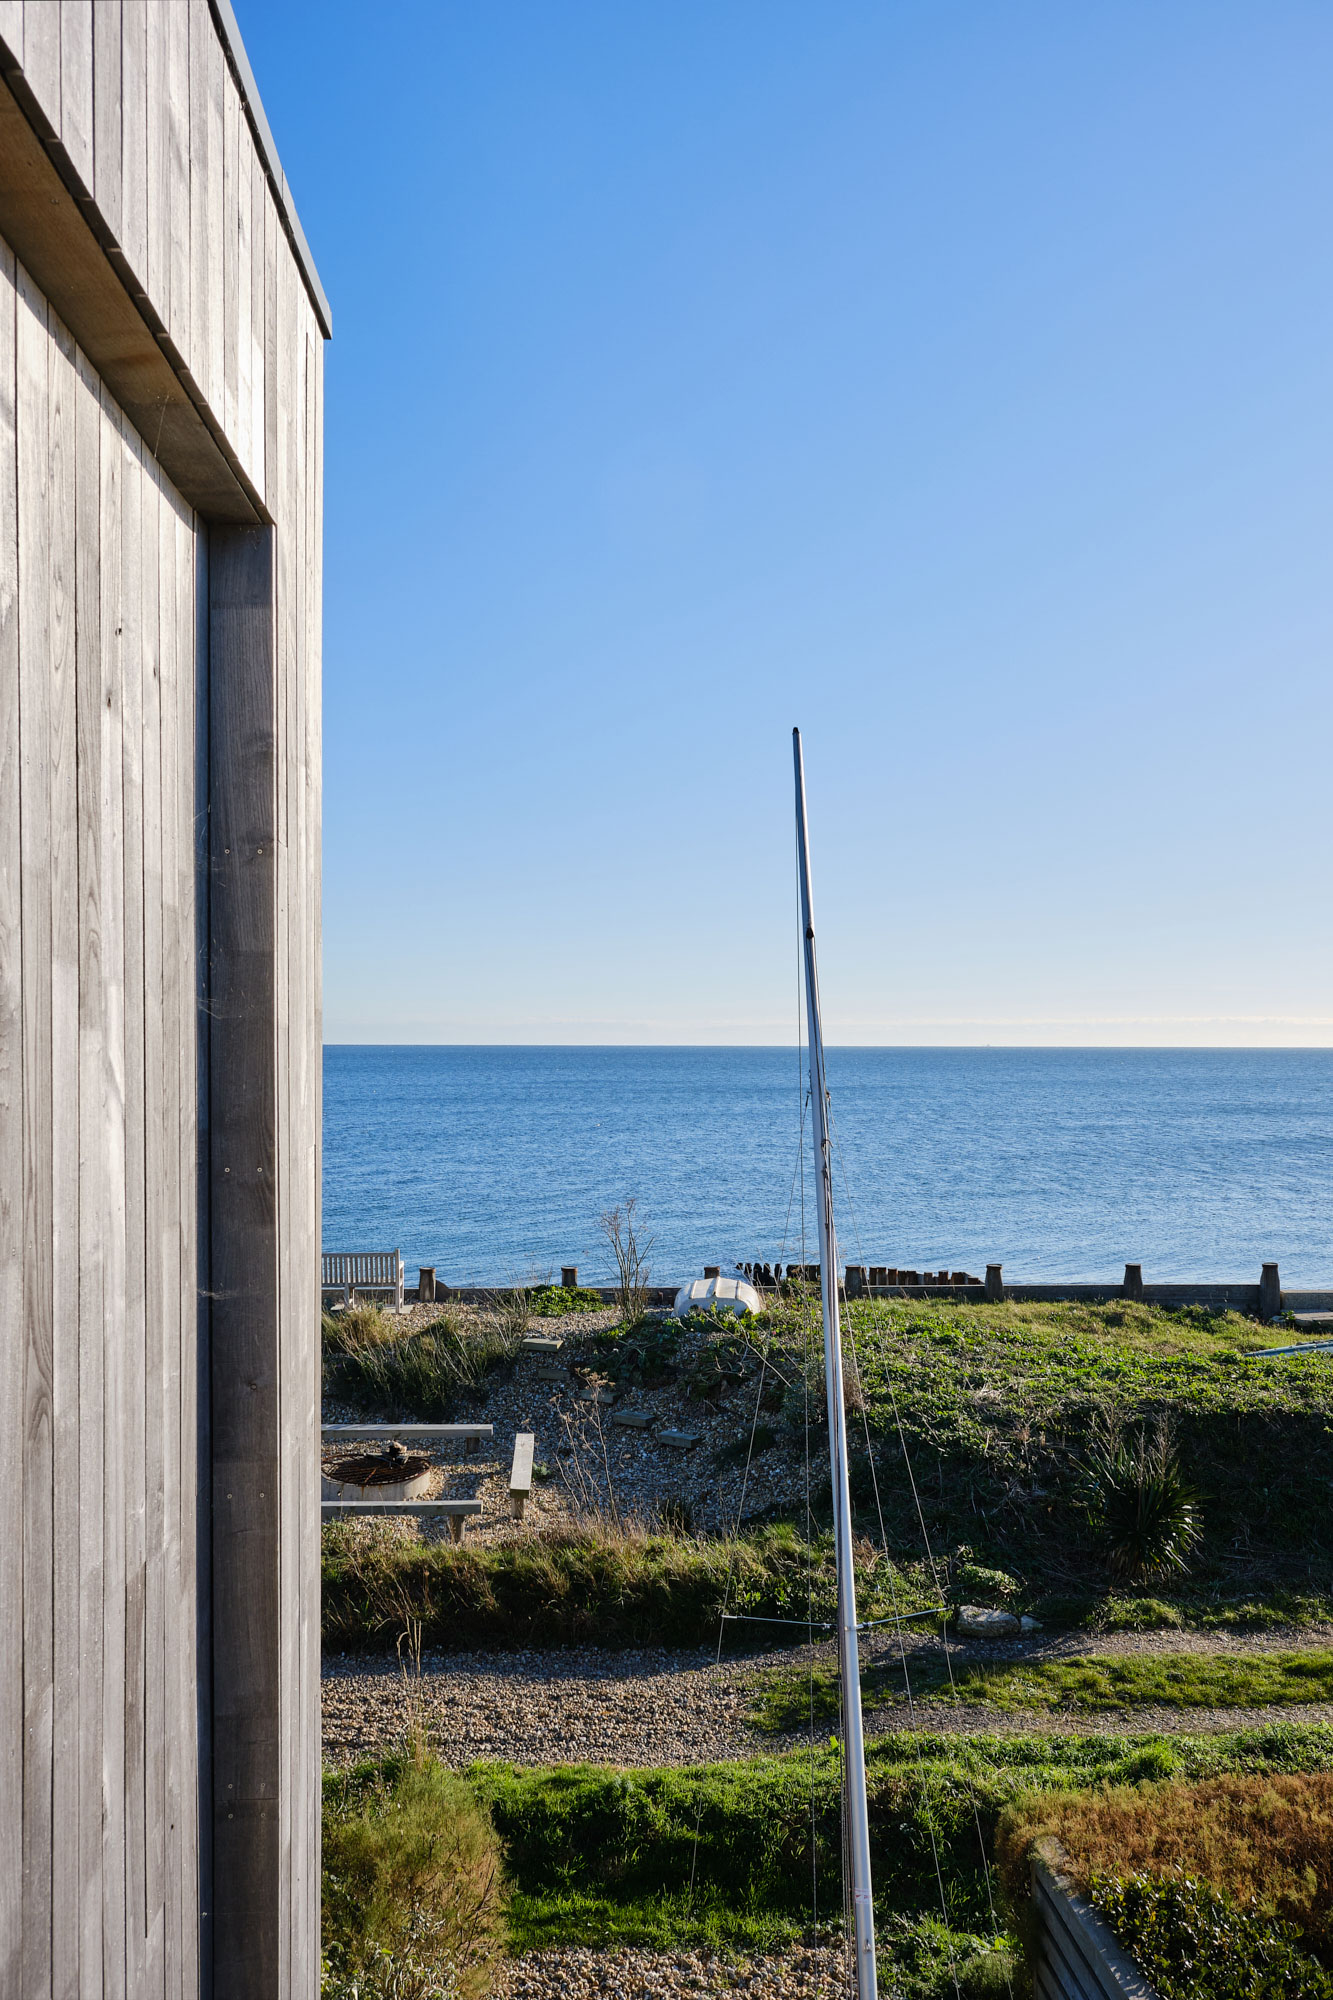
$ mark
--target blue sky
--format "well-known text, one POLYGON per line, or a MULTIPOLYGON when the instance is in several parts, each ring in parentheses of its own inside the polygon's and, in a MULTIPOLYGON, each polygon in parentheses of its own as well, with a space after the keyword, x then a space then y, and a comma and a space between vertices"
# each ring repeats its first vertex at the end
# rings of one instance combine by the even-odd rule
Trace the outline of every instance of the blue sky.
POLYGON ((235 0, 264 101, 335 316, 327 379, 325 635, 325 1030, 328 1041, 783 1042, 795 1034, 795 922, 789 728, 805 731, 827 1034, 843 1042, 1333 1043, 1329 748, 1333 737, 1333 268, 1327 238, 1333 203, 1333 12, 1320 0, 1119 0, 1107 7, 972 0, 563 4, 235 0))

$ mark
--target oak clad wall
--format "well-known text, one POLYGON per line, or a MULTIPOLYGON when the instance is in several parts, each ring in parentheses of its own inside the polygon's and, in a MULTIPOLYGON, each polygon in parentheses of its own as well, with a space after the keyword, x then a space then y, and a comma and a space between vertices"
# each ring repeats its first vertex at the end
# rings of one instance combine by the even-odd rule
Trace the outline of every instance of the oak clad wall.
POLYGON ((0 1827, 0 1995, 314 1995, 318 1974, 318 1660, 319 698, 323 302, 226 0, 0 0, 0 1827))

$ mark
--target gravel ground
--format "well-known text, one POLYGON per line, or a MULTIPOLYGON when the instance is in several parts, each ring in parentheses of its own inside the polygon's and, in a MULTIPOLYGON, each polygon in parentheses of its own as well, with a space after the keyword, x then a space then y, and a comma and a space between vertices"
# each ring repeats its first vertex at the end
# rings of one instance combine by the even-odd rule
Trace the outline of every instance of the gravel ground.
POLYGON ((749 1993, 784 2000, 821 2000, 851 1993, 841 1946, 804 1946, 787 1953, 728 1959, 710 1952, 657 1953, 639 1949, 600 1952, 579 1948, 531 1953, 512 1962, 501 1975, 494 1991, 508 2000, 558 2000, 639 2000, 640 1996, 749 1993))
MULTIPOLYGON (((717 1469, 714 1454, 748 1435, 756 1414, 758 1367, 749 1381, 724 1389, 715 1403, 688 1400, 680 1380, 649 1391, 622 1385, 609 1405, 597 1406, 580 1398, 593 1360, 586 1346, 589 1335, 618 1322, 610 1308, 556 1319, 533 1319, 530 1333, 567 1342, 556 1364, 566 1366, 566 1380, 552 1383, 539 1377, 553 1358, 523 1354, 506 1382, 497 1373, 456 1420, 493 1423, 494 1440, 469 1458, 457 1446, 444 1448, 428 1497, 481 1498, 484 1512, 465 1527, 466 1540, 501 1541, 516 1532, 509 1510, 508 1484, 515 1432, 531 1431, 535 1438, 534 1459, 550 1476, 535 1480, 524 1527, 553 1527, 591 1508, 651 1524, 667 1505, 683 1506, 699 1531, 734 1530, 738 1522, 776 1506, 797 1504, 804 1490, 804 1455, 782 1443, 754 1456, 747 1480, 743 1466, 717 1469), (656 1434, 667 1427, 700 1434, 700 1442, 687 1452, 662 1444, 656 1434), (616 1409, 648 1413, 653 1421, 646 1432, 612 1422, 616 1409)), ((451 1305, 407 1308, 397 1321, 404 1334, 420 1330, 447 1311, 463 1330, 481 1316, 481 1308, 451 1305)), ((395 1533, 435 1539, 450 1532, 442 1521, 395 1523, 395 1533)), ((360 1413, 327 1403, 324 1422, 358 1422, 360 1413)), ((684 1366, 703 1341, 697 1335, 681 1349, 684 1366)), ((398 1419, 410 1422, 417 1413, 403 1410, 398 1419)))
MULTIPOLYGON (((804 1736, 762 1736, 748 1724, 756 1670, 772 1667, 800 1670, 809 1654, 791 1650, 718 1663, 710 1652, 651 1650, 614 1653, 588 1650, 423 1656, 421 1680, 402 1673, 395 1659, 334 1658, 324 1663, 324 1755, 337 1763, 377 1754, 398 1741, 419 1720, 444 1760, 460 1765, 489 1756, 525 1764, 589 1761, 628 1765, 678 1765, 747 1756, 800 1745, 804 1736)), ((1304 1704, 1270 1708, 1136 1708, 1099 1714, 1006 1711, 933 1702, 921 1705, 913 1718, 902 1698, 866 1708, 868 1735, 911 1729, 991 1734, 1046 1733, 1206 1733, 1260 1726, 1278 1719, 1291 1722, 1333 1722, 1333 1705, 1304 1704)), ((1174 1652, 1240 1652, 1327 1641, 1328 1629, 1231 1638, 1199 1634, 1071 1635, 986 1647, 950 1647, 956 1666, 983 1660, 1174 1652)), ((917 1637, 908 1643, 918 1657, 938 1652, 939 1642, 917 1637)))

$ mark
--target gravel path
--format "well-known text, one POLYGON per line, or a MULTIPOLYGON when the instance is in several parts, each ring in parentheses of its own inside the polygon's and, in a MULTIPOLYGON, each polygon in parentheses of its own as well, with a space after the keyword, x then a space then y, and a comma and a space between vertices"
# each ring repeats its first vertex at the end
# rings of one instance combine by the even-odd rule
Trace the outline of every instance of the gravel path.
POLYGON ((748 1688, 754 1662, 714 1664, 713 1655, 655 1650, 627 1653, 584 1651, 426 1656, 420 1681, 401 1673, 395 1660, 336 1662, 326 1666, 323 1689, 325 1756, 339 1762, 375 1754, 401 1738, 418 1715, 443 1759, 458 1766, 486 1756, 527 1764, 588 1761, 635 1765, 688 1764, 753 1754, 761 1747, 744 1720, 754 1698, 748 1688))
MULTIPOLYGON (((380 1754, 420 1721, 441 1757, 457 1766, 490 1756, 528 1765, 585 1761, 632 1765, 679 1765, 748 1756, 800 1745, 802 1734, 762 1736, 748 1723, 758 1669, 800 1670, 809 1655, 795 1650, 717 1663, 710 1652, 651 1650, 612 1653, 589 1650, 424 1656, 421 1680, 402 1673, 396 1659, 332 1659, 324 1665, 324 1755, 335 1763, 380 1754)), ((1107 1713, 1011 1711, 927 1701, 912 1716, 901 1699, 866 1708, 868 1736, 912 1729, 966 1733, 1208 1733, 1258 1727, 1270 1722, 1333 1722, 1333 1704, 1304 1704, 1257 1708, 1136 1707, 1107 1713)), ((1064 1635, 999 1646, 951 1648, 956 1665, 984 1660, 1181 1652, 1246 1652, 1327 1642, 1328 1630, 1234 1637, 1204 1634, 1064 1635)), ((909 1644, 917 1655, 938 1654, 939 1642, 916 1636, 909 1644)))
POLYGON ((783 2000, 830 2000, 850 1993, 841 1946, 804 1946, 787 1953, 728 1959, 710 1952, 657 1953, 639 1949, 600 1952, 579 1948, 532 1953, 511 1962, 500 1976, 494 1992, 508 2000, 636 2000, 679 1995, 748 1993, 783 2000))

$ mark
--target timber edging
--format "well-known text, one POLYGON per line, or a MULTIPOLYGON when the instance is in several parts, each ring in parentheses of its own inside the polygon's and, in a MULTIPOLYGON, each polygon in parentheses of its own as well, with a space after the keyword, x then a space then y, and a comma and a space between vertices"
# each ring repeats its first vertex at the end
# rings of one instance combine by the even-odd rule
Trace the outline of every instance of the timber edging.
POLYGON ((1158 2000, 1158 1994, 1120 1947, 1112 1932, 1075 1886, 1068 1873, 1068 1857, 1057 1841, 1049 1838, 1038 1842, 1032 1857, 1032 1900, 1034 1919, 1034 2000, 1158 2000))

